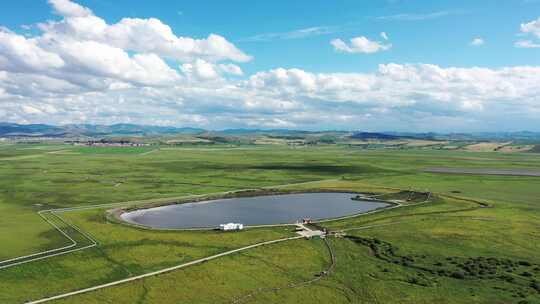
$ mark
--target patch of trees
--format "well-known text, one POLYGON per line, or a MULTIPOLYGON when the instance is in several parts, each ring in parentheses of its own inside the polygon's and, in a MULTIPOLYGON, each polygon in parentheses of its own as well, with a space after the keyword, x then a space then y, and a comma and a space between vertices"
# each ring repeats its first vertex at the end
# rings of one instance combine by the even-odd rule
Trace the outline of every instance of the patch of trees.
MULTIPOLYGON (((420 255, 400 254, 399 248, 389 243, 376 238, 366 238, 355 236, 345 236, 350 240, 357 244, 368 247, 374 257, 380 260, 399 266, 417 270, 416 274, 407 279, 407 283, 428 287, 436 283, 438 277, 445 277, 460 280, 489 280, 498 282, 502 284, 509 284, 513 287, 503 289, 518 298, 525 298, 528 293, 540 293, 540 266, 529 261, 492 257, 461 257, 453 256, 442 258, 433 257, 424 254, 420 255)), ((381 272, 389 272, 388 268, 384 268, 381 272)))

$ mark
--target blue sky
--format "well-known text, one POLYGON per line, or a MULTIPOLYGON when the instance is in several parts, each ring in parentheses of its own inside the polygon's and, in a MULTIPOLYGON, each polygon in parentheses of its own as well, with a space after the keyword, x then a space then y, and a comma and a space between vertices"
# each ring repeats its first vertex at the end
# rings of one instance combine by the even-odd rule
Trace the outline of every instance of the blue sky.
POLYGON ((61 124, 81 121, 93 123, 129 122, 151 124, 194 125, 211 128, 244 127, 322 129, 374 129, 420 131, 491 131, 525 129, 539 130, 538 68, 540 64, 540 0, 479 1, 427 1, 397 0, 363 1, 168 1, 84 0, 72 2, 67 0, 20 0, 3 3, 0 21, 4 34, 0 39, 0 81, 0 120, 25 123, 40 122, 61 124), (126 59, 121 68, 99 67, 103 62, 115 62, 126 59), (76 58, 77 48, 95 48, 95 52, 76 58), (26 91, 16 81, 27 83, 29 78, 36 82, 35 88, 26 91), (101 27, 99 33, 91 32, 84 25, 93 23, 101 27), (165 27, 169 28, 174 36, 167 38, 165 27), (178 49, 170 49, 171 38, 178 49), (123 99, 123 108, 114 107, 123 99), (112 53, 120 57, 107 58, 112 53), (27 54, 36 51, 34 58, 27 54))

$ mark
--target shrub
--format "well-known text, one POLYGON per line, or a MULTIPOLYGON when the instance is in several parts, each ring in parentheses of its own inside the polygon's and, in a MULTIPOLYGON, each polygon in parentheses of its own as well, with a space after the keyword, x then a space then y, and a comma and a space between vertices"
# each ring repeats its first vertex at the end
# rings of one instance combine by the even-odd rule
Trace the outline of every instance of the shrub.
POLYGON ((510 283, 514 282, 515 281, 514 277, 507 275, 503 275, 499 277, 501 278, 499 279, 502 279, 510 283))
POLYGON ((465 279, 465 277, 464 273, 460 272, 456 272, 458 271, 454 272, 451 275, 452 278, 459 279, 465 279))

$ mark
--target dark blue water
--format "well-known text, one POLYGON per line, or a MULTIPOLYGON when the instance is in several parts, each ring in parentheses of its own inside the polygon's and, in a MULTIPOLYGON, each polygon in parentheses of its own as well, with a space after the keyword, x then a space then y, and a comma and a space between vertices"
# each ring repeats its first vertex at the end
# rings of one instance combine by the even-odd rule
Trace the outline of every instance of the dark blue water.
POLYGON ((377 202, 351 200, 358 194, 350 193, 302 193, 295 194, 264 196, 241 198, 222 199, 202 202, 171 205, 147 209, 138 210, 122 214, 122 219, 134 223, 155 228, 199 228, 216 227, 220 224, 232 222, 248 225, 261 225, 293 223, 307 217, 316 220, 333 218, 362 213, 388 206, 388 204, 377 202))

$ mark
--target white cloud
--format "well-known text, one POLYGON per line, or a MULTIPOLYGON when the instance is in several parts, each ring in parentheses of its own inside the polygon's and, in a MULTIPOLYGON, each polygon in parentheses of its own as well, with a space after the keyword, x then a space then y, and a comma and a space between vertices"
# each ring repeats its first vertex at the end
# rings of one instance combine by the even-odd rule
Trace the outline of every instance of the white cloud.
POLYGON ((225 73, 233 75, 239 76, 243 75, 243 72, 241 68, 237 65, 229 63, 230 64, 219 64, 218 66, 219 70, 225 73))
POLYGON ((0 69, 12 71, 42 71, 48 69, 60 68, 63 67, 65 63, 59 55, 45 50, 40 47, 36 39, 28 39, 23 36, 1 29, 0 30, 0 69))
POLYGON ((160 58, 154 54, 136 54, 131 56, 124 50, 101 43, 93 41, 72 41, 55 45, 55 49, 69 64, 67 69, 71 70, 76 69, 84 74, 99 77, 123 80, 145 85, 158 85, 173 82, 179 79, 177 73, 172 69, 160 58))
POLYGON ((255 128, 293 128, 297 126, 295 123, 283 119, 277 118, 251 118, 249 119, 248 119, 244 122, 240 121, 241 123, 245 123, 248 127, 255 128))
POLYGON ((485 43, 484 39, 480 38, 481 37, 477 37, 475 38, 469 43, 473 46, 481 46, 485 44, 485 43))
POLYGON ((370 54, 388 50, 393 46, 390 44, 384 44, 380 42, 370 40, 363 36, 350 39, 350 43, 349 45, 340 39, 335 39, 330 42, 336 51, 348 53, 361 53, 370 54))
POLYGON ((66 40, 70 39, 95 41, 126 50, 137 52, 154 53, 160 56, 182 61, 191 61, 197 58, 203 58, 214 61, 229 60, 240 62, 251 61, 251 57, 240 50, 233 44, 220 35, 210 34, 206 39, 195 39, 188 37, 179 37, 175 35, 170 27, 155 18, 144 19, 136 18, 123 18, 117 23, 110 25, 96 15, 79 16, 65 15, 63 20, 56 22, 51 21, 40 24, 40 28, 45 32, 41 39, 42 43, 53 43, 57 40, 66 40))
POLYGON ((58 123, 85 122, 102 123, 131 122, 151 124, 196 125, 213 128, 236 127, 289 127, 313 129, 324 128, 339 128, 356 129, 368 126, 372 128, 419 130, 461 130, 499 128, 501 120, 519 129, 535 126, 540 118, 540 67, 513 67, 496 69, 480 68, 443 68, 436 65, 422 64, 407 65, 399 64, 383 64, 375 73, 312 73, 299 69, 280 68, 256 73, 243 80, 228 80, 219 65, 201 59, 184 67, 187 82, 155 87, 139 87, 116 81, 100 91, 78 92, 64 82, 55 83, 45 76, 37 78, 6 72, 0 79, 0 87, 10 96, 18 96, 1 104, 0 120, 58 123))
POLYGON ((221 76, 217 70, 215 65, 201 59, 197 59, 194 63, 188 63, 181 65, 181 69, 187 76, 191 78, 195 78, 199 80, 213 80, 218 78, 221 76))
POLYGON ((380 35, 384 40, 389 40, 389 38, 386 32, 381 32, 380 35))
POLYGON ((386 121, 390 118, 380 115, 394 115, 405 120, 408 112, 423 116, 460 117, 475 117, 479 119, 485 116, 503 118, 507 115, 526 116, 530 108, 539 108, 540 86, 535 82, 540 81, 540 67, 519 67, 498 69, 474 68, 442 68, 438 66, 425 64, 413 65, 387 64, 379 66, 379 73, 371 74, 350 73, 346 74, 314 74, 299 70, 278 69, 265 72, 260 72, 250 77, 247 86, 268 98, 289 98, 293 100, 300 100, 312 106, 318 103, 322 105, 329 103, 337 104, 326 108, 333 113, 339 114, 338 107, 354 108, 363 115, 368 114, 386 121))
POLYGON ((86 17, 92 15, 92 11, 89 9, 80 5, 69 0, 49 0, 49 2, 52 6, 57 14, 68 17, 86 17))
POLYGON ((35 115, 44 114, 40 110, 32 106, 26 105, 22 105, 21 108, 23 112, 27 114, 35 115))
POLYGON ((536 43, 531 40, 518 40, 514 45, 519 48, 540 48, 540 42, 538 43, 536 43))
POLYGON ((305 28, 284 32, 267 33, 255 35, 247 38, 243 39, 243 41, 250 41, 254 42, 261 41, 284 40, 298 39, 335 33, 344 30, 339 26, 316 26, 312 27, 305 28))
POLYGON ((225 75, 233 75, 237 76, 244 75, 240 67, 234 64, 216 64, 206 61, 202 59, 197 59, 195 62, 182 64, 180 67, 181 71, 191 80, 200 81, 218 80, 222 81, 226 80, 222 77, 225 75))
POLYGON ((522 33, 529 33, 534 35, 538 38, 540 38, 540 17, 538 19, 527 23, 521 24, 520 28, 522 33))
POLYGON ((375 18, 376 20, 385 21, 420 21, 427 20, 436 19, 453 15, 459 15, 465 13, 462 11, 454 11, 449 10, 445 11, 439 11, 427 13, 415 13, 397 14, 393 15, 381 16, 375 18))
POLYGON ((521 39, 514 43, 514 46, 520 48, 540 48, 540 16, 537 20, 529 21, 531 22, 521 24, 520 28, 521 34, 525 36, 532 35, 536 41, 534 41, 531 39, 521 39))
MULTIPOLYGON (((163 58, 190 62, 201 65, 195 61, 213 62, 222 60, 243 61, 250 60, 250 56, 245 54, 220 35, 211 34, 205 39, 195 39, 188 37, 176 37, 169 26, 156 19, 123 18, 117 23, 109 25, 102 18, 95 16, 91 10, 69 0, 50 0, 49 2, 56 13, 63 17, 60 21, 49 21, 39 24, 40 34, 28 38, 4 28, 0 28, 0 70, 16 73, 39 73, 41 77, 37 87, 41 87, 42 80, 49 83, 61 83, 71 91, 76 86, 81 92, 132 86, 157 86, 170 85, 182 80, 178 72, 167 64, 163 58)), ((238 75, 242 73, 241 68, 230 63, 223 63, 216 67, 220 72, 238 75)), ((201 78, 214 77, 201 67, 198 70, 201 78)), ((35 89, 30 87, 26 89, 34 93, 35 89)), ((24 90, 18 87, 17 91, 24 90)))

